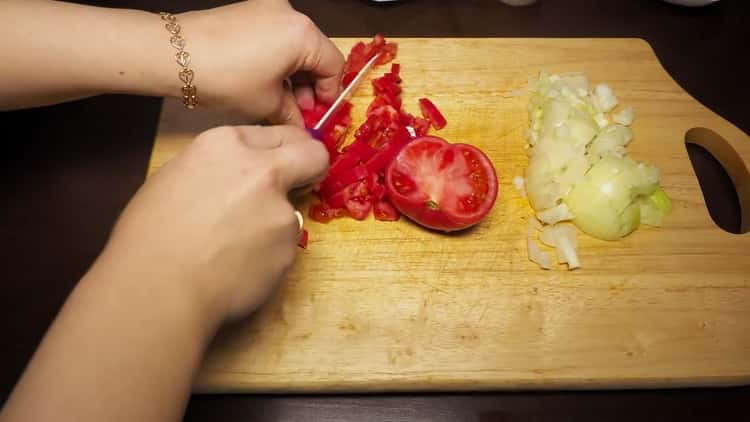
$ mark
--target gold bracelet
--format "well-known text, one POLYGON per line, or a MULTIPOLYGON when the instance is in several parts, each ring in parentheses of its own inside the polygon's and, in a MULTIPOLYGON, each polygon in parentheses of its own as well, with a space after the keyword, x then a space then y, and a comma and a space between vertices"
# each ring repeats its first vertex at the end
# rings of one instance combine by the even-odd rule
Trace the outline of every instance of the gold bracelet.
POLYGON ((166 22, 165 27, 167 31, 171 34, 170 43, 178 51, 175 55, 176 62, 182 67, 178 74, 179 78, 184 84, 182 88, 183 102, 187 109, 194 109, 197 104, 197 88, 193 84, 194 72, 189 66, 191 59, 190 53, 185 50, 186 42, 185 38, 180 35, 181 27, 176 18, 173 14, 165 12, 160 12, 161 19, 166 22))

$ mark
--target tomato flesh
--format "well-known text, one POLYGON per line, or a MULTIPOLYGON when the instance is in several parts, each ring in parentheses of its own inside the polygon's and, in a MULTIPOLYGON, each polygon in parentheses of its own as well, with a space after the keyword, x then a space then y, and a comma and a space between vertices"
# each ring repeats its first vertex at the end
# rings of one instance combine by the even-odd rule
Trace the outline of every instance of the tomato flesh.
POLYGON ((421 225, 430 228, 443 231, 453 231, 467 228, 481 221, 490 211, 496 199, 498 188, 496 172, 490 160, 478 148, 465 144, 451 144, 440 138, 427 136, 413 140, 403 148, 386 170, 386 188, 391 202, 402 213, 421 225))

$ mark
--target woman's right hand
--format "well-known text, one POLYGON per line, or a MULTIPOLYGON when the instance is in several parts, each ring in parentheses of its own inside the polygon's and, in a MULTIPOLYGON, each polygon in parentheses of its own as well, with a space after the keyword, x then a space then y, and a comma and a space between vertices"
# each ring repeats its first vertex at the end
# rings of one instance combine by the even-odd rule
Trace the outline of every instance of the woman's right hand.
POLYGON ((320 181, 327 169, 328 155, 322 144, 311 139, 304 130, 290 126, 248 127, 220 127, 203 133, 186 149, 169 162, 146 182, 124 211, 99 262, 113 270, 133 275, 129 279, 171 284, 169 290, 195 304, 216 323, 248 314, 264 301, 296 258, 299 224, 288 198, 288 191, 320 181))

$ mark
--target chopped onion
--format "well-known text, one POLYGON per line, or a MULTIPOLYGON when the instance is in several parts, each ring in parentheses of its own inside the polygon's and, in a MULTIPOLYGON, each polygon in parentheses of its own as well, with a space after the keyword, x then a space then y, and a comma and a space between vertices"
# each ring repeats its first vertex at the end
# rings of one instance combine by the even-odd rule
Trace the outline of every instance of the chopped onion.
POLYGON ((528 219, 527 230, 527 234, 532 233, 536 230, 536 231, 541 230, 543 226, 542 225, 536 218, 532 217, 528 219))
POLYGON ((672 208, 671 201, 661 187, 656 190, 647 199, 643 199, 640 205, 641 223, 652 226, 660 226, 663 222, 664 217, 670 213, 672 208))
POLYGON ((634 120, 634 110, 632 106, 628 106, 617 112, 612 115, 613 120, 617 123, 624 126, 630 126, 634 120))
POLYGON ((527 248, 529 260, 539 265, 542 269, 546 269, 548 270, 552 268, 552 262, 550 254, 541 250, 534 239, 535 232, 543 227, 537 219, 533 217, 529 219, 527 227, 527 248))
POLYGON ((559 264, 560 263, 567 263, 569 271, 580 268, 580 264, 577 251, 578 247, 577 242, 577 232, 574 225, 567 223, 562 223, 554 226, 554 230, 556 246, 555 246, 559 264))
POLYGON ((617 99, 609 86, 605 84, 598 84, 594 89, 593 96, 594 94, 594 104, 601 112, 605 113, 611 111, 618 103, 617 99))
POLYGON ((530 260, 538 265, 543 269, 548 270, 552 268, 552 262, 550 254, 541 250, 531 237, 527 237, 527 243, 528 255, 530 260))
MULTIPOLYGON (((556 249, 559 263, 568 263, 569 269, 579 268, 575 228, 570 224, 560 222, 570 220, 581 230, 599 239, 616 240, 631 233, 641 224, 660 225, 672 208, 669 199, 659 185, 659 170, 655 167, 628 158, 626 148, 634 137, 630 127, 634 118, 633 108, 628 106, 612 112, 618 104, 618 99, 607 84, 597 84, 592 90, 586 76, 580 72, 555 75, 540 72, 539 78, 530 80, 528 89, 531 95, 528 106, 529 126, 523 137, 528 141, 529 164, 525 174, 526 193, 537 218, 544 224, 539 239, 545 244, 556 249)), ((543 252, 534 241, 532 233, 528 233, 530 259, 545 268, 549 267, 543 252)), ((523 178, 513 182, 517 189, 523 178)))
POLYGON ((564 202, 554 207, 536 213, 536 216, 542 223, 546 224, 553 225, 561 221, 569 220, 573 220, 574 216, 571 212, 569 208, 564 202))
POLYGON ((569 223, 562 223, 554 225, 546 225, 542 227, 539 237, 543 244, 550 247, 555 248, 557 256, 558 263, 563 264, 568 264, 569 270, 580 268, 580 264, 577 252, 578 247, 577 243, 576 230, 575 226, 569 223))

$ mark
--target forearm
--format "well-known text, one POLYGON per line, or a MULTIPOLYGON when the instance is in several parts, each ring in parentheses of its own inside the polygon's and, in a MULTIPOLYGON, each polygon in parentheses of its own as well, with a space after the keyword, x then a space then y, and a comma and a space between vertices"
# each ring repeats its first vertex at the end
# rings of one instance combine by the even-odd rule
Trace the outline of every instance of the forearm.
POLYGON ((157 15, 141 11, 101 8, 47 0, 2 0, 0 4, 0 75, 0 110, 38 106, 105 93, 126 93, 158 96, 179 95, 181 86, 177 77, 177 66, 174 60, 175 50, 170 46, 169 35, 157 15))
POLYGON ((218 325, 218 319, 208 316, 199 299, 187 296, 188 289, 177 280, 158 279, 158 271, 140 268, 122 257, 108 258, 105 253, 77 286, 48 332, 2 412, 0 418, 2 422, 39 421, 180 421, 190 389, 191 380, 204 348, 218 325))

